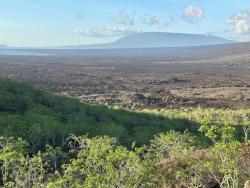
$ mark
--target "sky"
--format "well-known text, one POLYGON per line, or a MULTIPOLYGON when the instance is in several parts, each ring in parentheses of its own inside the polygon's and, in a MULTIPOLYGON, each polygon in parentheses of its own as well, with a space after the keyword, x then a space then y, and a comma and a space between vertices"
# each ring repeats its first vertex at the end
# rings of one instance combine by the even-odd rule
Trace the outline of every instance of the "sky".
POLYGON ((129 34, 144 32, 163 32, 194 33, 223 36, 221 37, 242 41, 250 41, 250 0, 0 0, 0 44, 18 47, 43 47, 67 45, 92 44, 110 42, 129 34))

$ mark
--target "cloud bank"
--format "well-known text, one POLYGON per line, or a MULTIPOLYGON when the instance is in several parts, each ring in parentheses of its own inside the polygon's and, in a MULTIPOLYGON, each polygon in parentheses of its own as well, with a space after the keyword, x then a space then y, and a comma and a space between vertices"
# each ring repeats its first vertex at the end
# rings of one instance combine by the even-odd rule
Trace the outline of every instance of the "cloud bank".
POLYGON ((183 15, 182 14, 182 19, 187 22, 193 24, 195 24, 199 22, 203 19, 204 19, 204 9, 202 7, 193 5, 188 5, 185 9, 183 15))
POLYGON ((234 29, 234 32, 237 34, 250 34, 250 10, 246 11, 244 11, 239 13, 227 20, 227 24, 232 25, 234 29))
POLYGON ((153 15, 155 16, 143 16, 139 17, 141 18, 141 23, 144 24, 152 26, 153 25, 160 25, 161 23, 161 17, 159 16, 153 15))
POLYGON ((75 30, 75 33, 85 36, 90 37, 116 37, 130 34, 142 32, 140 29, 130 29, 122 27, 112 26, 113 27, 105 26, 104 27, 86 28, 79 28, 75 30))
POLYGON ((113 21, 116 23, 124 25, 134 25, 135 23, 135 12, 131 12, 121 11, 117 16, 113 18, 113 21))

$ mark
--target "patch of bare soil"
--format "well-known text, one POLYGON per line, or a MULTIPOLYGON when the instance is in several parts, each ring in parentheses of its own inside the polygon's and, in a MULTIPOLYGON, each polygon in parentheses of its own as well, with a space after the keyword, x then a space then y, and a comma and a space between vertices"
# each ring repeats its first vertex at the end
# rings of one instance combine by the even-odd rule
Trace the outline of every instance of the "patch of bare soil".
MULTIPOLYGON (((83 101, 97 103, 105 103, 111 105, 120 105, 129 108, 169 108, 192 107, 202 106, 203 107, 228 108, 237 109, 250 107, 250 68, 248 60, 240 61, 228 60, 218 61, 206 59, 205 62, 198 63, 197 60, 193 62, 189 59, 187 63, 180 60, 166 63, 155 63, 155 58, 115 58, 105 57, 101 58, 48 56, 44 57, 4 56, 0 56, 0 75, 4 76, 17 80, 29 82, 36 86, 46 88, 62 95, 68 95, 79 99, 83 101)), ((168 62, 162 59, 161 62, 168 62)))

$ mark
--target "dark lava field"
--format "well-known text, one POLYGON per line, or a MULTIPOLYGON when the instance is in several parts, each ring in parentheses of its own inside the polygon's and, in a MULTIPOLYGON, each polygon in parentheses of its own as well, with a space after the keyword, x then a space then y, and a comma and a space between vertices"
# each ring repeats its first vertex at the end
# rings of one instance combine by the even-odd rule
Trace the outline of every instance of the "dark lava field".
POLYGON ((119 53, 115 52, 113 57, 111 52, 105 55, 100 51, 96 54, 92 51, 90 56, 86 51, 77 50, 79 51, 72 53, 67 51, 51 50, 52 56, 0 56, 0 76, 22 81, 26 81, 38 87, 46 88, 61 95, 68 95, 90 103, 104 103, 110 105, 117 105, 129 108, 162 108, 203 107, 226 108, 238 109, 250 107, 250 44, 239 44, 216 46, 199 48, 187 49, 184 48, 167 50, 164 56, 164 49, 159 49, 160 53, 154 53, 148 54, 149 48, 145 52, 145 57, 142 49, 137 53, 119 53), (171 50, 175 52, 171 54, 171 50))

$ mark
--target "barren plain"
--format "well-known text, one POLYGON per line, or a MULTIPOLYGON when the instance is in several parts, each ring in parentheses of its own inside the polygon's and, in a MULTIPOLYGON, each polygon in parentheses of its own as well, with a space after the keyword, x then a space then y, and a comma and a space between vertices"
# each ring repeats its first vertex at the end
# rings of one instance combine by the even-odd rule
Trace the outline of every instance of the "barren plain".
POLYGON ((174 55, 168 50, 164 56, 164 49, 161 49, 161 55, 154 53, 149 54, 145 52, 145 56, 136 54, 132 55, 116 54, 113 57, 111 51, 109 55, 102 55, 102 53, 88 55, 86 51, 82 50, 78 50, 76 54, 57 50, 45 51, 54 55, 48 56, 0 56, 0 75, 2 76, 21 81, 26 81, 38 87, 43 87, 61 95, 68 95, 90 103, 104 103, 110 105, 117 105, 129 108, 160 108, 203 107, 226 108, 238 109, 250 107, 250 44, 233 44, 235 45, 197 48, 192 49, 193 53, 189 53, 185 50, 176 49, 174 55))

